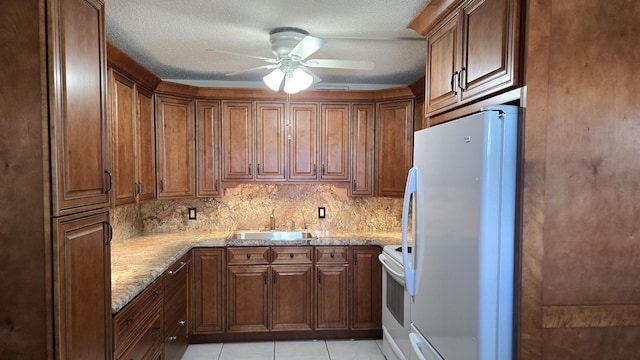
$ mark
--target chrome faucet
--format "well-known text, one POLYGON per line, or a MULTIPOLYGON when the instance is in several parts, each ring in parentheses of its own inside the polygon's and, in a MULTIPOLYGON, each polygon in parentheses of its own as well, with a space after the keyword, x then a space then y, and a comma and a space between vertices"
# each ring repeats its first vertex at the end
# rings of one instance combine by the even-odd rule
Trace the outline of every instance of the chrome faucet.
POLYGON ((272 210, 272 212, 270 216, 270 230, 275 230, 275 219, 274 210, 272 210))

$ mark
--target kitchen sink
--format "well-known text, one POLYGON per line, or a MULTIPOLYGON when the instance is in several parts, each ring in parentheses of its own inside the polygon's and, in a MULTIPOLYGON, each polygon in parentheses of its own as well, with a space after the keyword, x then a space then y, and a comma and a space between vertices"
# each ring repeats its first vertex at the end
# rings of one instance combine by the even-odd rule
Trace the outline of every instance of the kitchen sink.
POLYGON ((307 231, 233 231, 228 237, 229 240, 269 240, 273 241, 292 240, 308 240, 317 238, 313 234, 307 231))

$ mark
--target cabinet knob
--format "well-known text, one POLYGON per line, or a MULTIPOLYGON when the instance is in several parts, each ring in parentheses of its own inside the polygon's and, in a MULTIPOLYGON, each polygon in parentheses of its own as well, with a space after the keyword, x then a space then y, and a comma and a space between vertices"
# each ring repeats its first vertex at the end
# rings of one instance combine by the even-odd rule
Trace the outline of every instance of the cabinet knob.
POLYGON ((294 254, 292 253, 290 253, 290 258, 294 259, 292 258, 294 258, 294 254))
POLYGON ((335 255, 332 251, 332 253, 330 253, 330 257, 333 258, 335 257, 335 255))
POLYGON ((131 325, 134 321, 134 319, 130 317, 126 319, 126 323, 127 325, 131 325))
POLYGON ((186 323, 186 321, 185 320, 181 320, 180 322, 179 320, 179 325, 185 325, 186 323))
POLYGON ((175 336, 171 336, 166 338, 168 339, 166 340, 173 341, 177 340, 177 337, 175 336))
POLYGON ((247 253, 246 256, 247 259, 250 259, 251 258, 251 254, 249 253, 247 253))

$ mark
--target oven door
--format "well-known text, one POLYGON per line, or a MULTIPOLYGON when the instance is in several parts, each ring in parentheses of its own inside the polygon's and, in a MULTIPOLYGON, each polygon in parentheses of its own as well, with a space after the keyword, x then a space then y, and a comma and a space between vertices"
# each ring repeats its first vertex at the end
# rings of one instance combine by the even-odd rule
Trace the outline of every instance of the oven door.
POLYGON ((378 257, 384 268, 382 281, 383 289, 382 303, 383 309, 382 313, 383 331, 383 352, 387 359, 397 359, 404 360, 410 358, 411 346, 409 337, 410 329, 410 297, 405 287, 401 264, 382 253, 378 257))

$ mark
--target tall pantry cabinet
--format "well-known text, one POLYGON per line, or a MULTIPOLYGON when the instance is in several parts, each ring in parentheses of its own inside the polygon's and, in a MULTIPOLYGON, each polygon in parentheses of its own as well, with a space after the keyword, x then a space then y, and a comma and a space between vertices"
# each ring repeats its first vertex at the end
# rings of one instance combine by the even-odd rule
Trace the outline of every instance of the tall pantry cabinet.
POLYGON ((107 359, 111 357, 110 321, 111 317, 109 244, 111 236, 108 207, 112 180, 107 165, 106 108, 106 75, 104 17, 104 3, 98 0, 9 0, 0 2, 0 52, 2 84, 0 88, 0 154, 3 168, 0 198, 3 226, 0 232, 3 249, 0 255, 4 293, 0 296, 0 352, 3 357, 17 359, 107 359))

